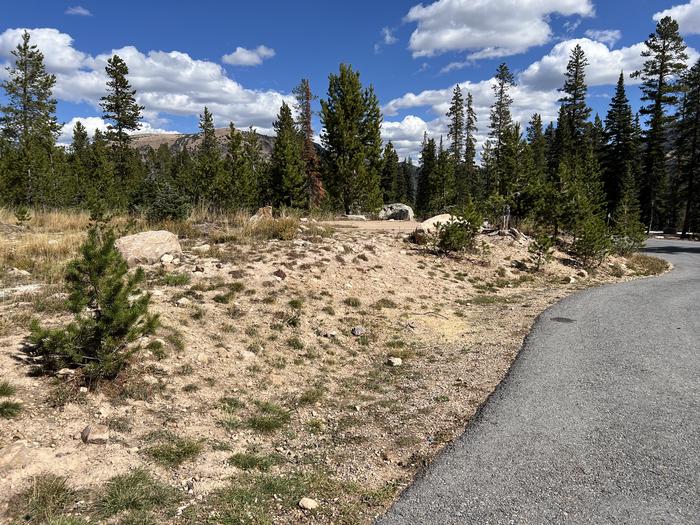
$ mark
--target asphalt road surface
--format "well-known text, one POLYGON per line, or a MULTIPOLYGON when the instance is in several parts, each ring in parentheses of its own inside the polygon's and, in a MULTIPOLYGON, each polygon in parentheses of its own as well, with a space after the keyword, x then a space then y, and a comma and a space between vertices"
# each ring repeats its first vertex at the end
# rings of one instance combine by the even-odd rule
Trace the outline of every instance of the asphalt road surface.
POLYGON ((700 243, 651 240, 646 251, 670 261, 676 268, 663 276, 588 290, 561 301, 540 316, 508 375, 460 437, 434 461, 382 519, 377 525, 605 523, 668 524, 700 524, 700 243))

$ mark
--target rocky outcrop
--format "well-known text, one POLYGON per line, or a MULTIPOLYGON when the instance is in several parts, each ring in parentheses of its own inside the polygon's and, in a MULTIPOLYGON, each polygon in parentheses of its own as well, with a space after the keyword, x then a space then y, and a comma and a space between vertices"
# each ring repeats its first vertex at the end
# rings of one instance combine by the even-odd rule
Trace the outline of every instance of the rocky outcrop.
POLYGON ((379 220, 403 220, 414 221, 414 212, 410 206, 400 203, 390 204, 384 205, 378 216, 379 220))
POLYGON ((141 264, 152 264, 159 263, 164 254, 182 254, 182 249, 176 235, 167 231, 148 231, 119 238, 115 244, 116 247, 127 262, 128 266, 131 267, 141 264))

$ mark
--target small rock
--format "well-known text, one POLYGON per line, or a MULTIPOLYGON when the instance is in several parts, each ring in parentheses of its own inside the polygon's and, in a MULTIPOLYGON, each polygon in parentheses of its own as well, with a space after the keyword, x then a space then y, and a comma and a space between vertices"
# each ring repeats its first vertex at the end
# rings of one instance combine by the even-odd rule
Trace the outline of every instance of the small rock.
POLYGON ((200 265, 195 265, 194 270, 195 273, 203 273, 204 271, 204 267, 200 265))
POLYGON ((585 269, 580 269, 577 273, 578 276, 582 278, 587 278, 589 274, 588 273, 585 269))
POLYGON ((192 248, 192 250, 198 253, 205 253, 209 252, 211 248, 209 244, 204 244, 202 245, 196 246, 192 248))
POLYGON ((386 362, 386 364, 392 367, 398 367, 402 365, 402 359, 397 357, 389 357, 386 362))
POLYGON ((182 307, 190 305, 191 303, 190 299, 186 298, 187 297, 182 297, 176 301, 176 305, 180 307, 182 307))
POLYGON ((81 439, 84 443, 91 444, 106 444, 109 440, 109 428, 105 425, 96 424, 86 426, 81 433, 81 439))
POLYGON ((315 500, 311 498, 305 497, 299 501, 298 506, 303 509, 308 510, 314 510, 318 508, 319 507, 319 503, 315 500))
POLYGON ((75 374, 75 370, 67 368, 62 368, 56 372, 56 376, 61 379, 64 379, 72 376, 75 374))
POLYGON ((8 275, 14 277, 28 277, 31 275, 29 271, 16 268, 12 268, 6 272, 8 275))
POLYGON ((571 276, 569 278, 569 284, 573 284, 577 282, 576 281, 575 277, 571 276))
POLYGON ((161 263, 168 264, 172 263, 174 259, 174 257, 172 254, 168 253, 166 253, 160 258, 161 263))
POLYGON ((287 275, 286 274, 282 269, 277 269, 273 274, 274 276, 279 278, 281 279, 285 279, 287 275))
POLYGON ((366 329, 362 326, 356 326, 351 329, 351 334, 354 336, 358 337, 363 335, 366 333, 366 329))
POLYGON ((87 387, 80 387, 79 390, 80 393, 88 393, 88 391, 89 391, 87 387))
POLYGON ((202 352, 197 354, 195 360, 196 358, 196 362, 203 364, 207 364, 209 362, 209 358, 208 354, 202 352))

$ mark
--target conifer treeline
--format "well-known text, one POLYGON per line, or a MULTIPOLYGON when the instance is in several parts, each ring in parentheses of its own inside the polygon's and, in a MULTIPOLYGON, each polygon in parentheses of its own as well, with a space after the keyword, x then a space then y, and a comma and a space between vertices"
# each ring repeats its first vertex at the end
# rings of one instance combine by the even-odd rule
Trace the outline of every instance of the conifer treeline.
POLYGON ((81 123, 74 125, 72 145, 68 149, 55 145, 60 127, 55 117, 54 76, 46 72, 42 55, 26 33, 13 53, 15 61, 2 85, 8 102, 0 108, 0 200, 2 204, 147 212, 154 219, 187 215, 189 208, 200 201, 231 210, 266 205, 370 212, 391 201, 412 204, 420 217, 474 203, 491 220, 528 221, 536 227, 555 234, 565 230, 580 239, 610 229, 626 235, 641 228, 699 230, 697 175, 700 151, 700 63, 686 69, 686 48, 673 18, 665 17, 646 41, 644 68, 631 74, 641 79, 643 105, 638 116, 633 113, 624 87, 625 74, 621 72, 607 115, 602 120, 587 106, 586 57, 580 45, 573 48, 561 90, 559 114, 556 123, 544 123, 540 115, 533 115, 524 131, 511 115, 515 78, 505 63, 498 66, 493 85, 493 99, 480 165, 476 161, 477 120, 472 95, 455 86, 447 116, 447 137, 423 137, 417 181, 409 158, 401 162, 392 142, 382 145, 380 105, 372 87, 362 85, 359 73, 346 64, 330 76, 326 97, 321 100, 321 149, 313 143, 313 95, 307 78, 294 89, 295 108, 283 103, 273 126, 277 136, 270 158, 264 157, 256 131, 241 134, 231 122, 222 146, 215 134, 214 117, 205 106, 199 120, 200 136, 197 148, 136 150, 131 144, 132 133, 137 130, 143 111, 128 80, 128 65, 116 54, 108 62, 106 91, 100 102, 109 128, 90 137, 81 123))

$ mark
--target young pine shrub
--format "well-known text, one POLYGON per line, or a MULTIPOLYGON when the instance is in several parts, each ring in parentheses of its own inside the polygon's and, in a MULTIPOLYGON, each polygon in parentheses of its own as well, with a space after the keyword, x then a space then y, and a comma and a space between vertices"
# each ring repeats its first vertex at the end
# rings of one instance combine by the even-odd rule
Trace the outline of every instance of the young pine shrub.
POLYGON ((636 189, 634 179, 628 168, 623 184, 623 189, 622 196, 613 215, 613 222, 614 226, 612 230, 613 238, 613 247, 617 255, 628 256, 642 248, 646 239, 646 230, 640 219, 640 213, 639 204, 636 195, 636 189))
POLYGON ((590 268, 599 266, 610 252, 612 246, 610 233, 604 220, 598 215, 591 214, 580 221, 576 229, 576 237, 571 247, 572 254, 579 259, 584 266, 590 268))
POLYGON ((22 226, 31 220, 31 216, 29 210, 26 206, 21 206, 16 209, 14 214, 18 226, 22 226))
POLYGON ((147 212, 147 219, 151 222, 158 222, 168 220, 181 221, 187 219, 191 210, 190 204, 186 196, 182 193, 173 185, 168 182, 163 182, 158 184, 155 192, 154 199, 147 212))
POLYGON ((439 225, 436 241, 436 249, 442 252, 455 252, 473 248, 476 236, 479 231, 482 220, 480 216, 471 203, 467 203, 469 204, 455 214, 455 218, 444 224, 439 225))
POLYGON ((551 259, 554 246, 554 241, 549 235, 541 234, 536 236, 529 246, 527 251, 531 254, 532 259, 535 264, 535 270, 538 271, 551 259))
POLYGON ((49 372, 64 368, 81 368, 88 380, 113 378, 126 366, 129 359, 136 350, 128 345, 140 337, 153 332, 158 323, 158 317, 147 312, 151 296, 138 289, 145 276, 141 267, 131 274, 127 274, 127 264, 115 246, 115 236, 112 230, 105 232, 95 225, 89 230, 87 238, 81 249, 81 256, 69 264, 65 279, 69 294, 69 307, 76 319, 65 326, 52 329, 42 327, 36 319, 32 321, 30 339, 33 353, 41 359, 44 370, 49 372))

